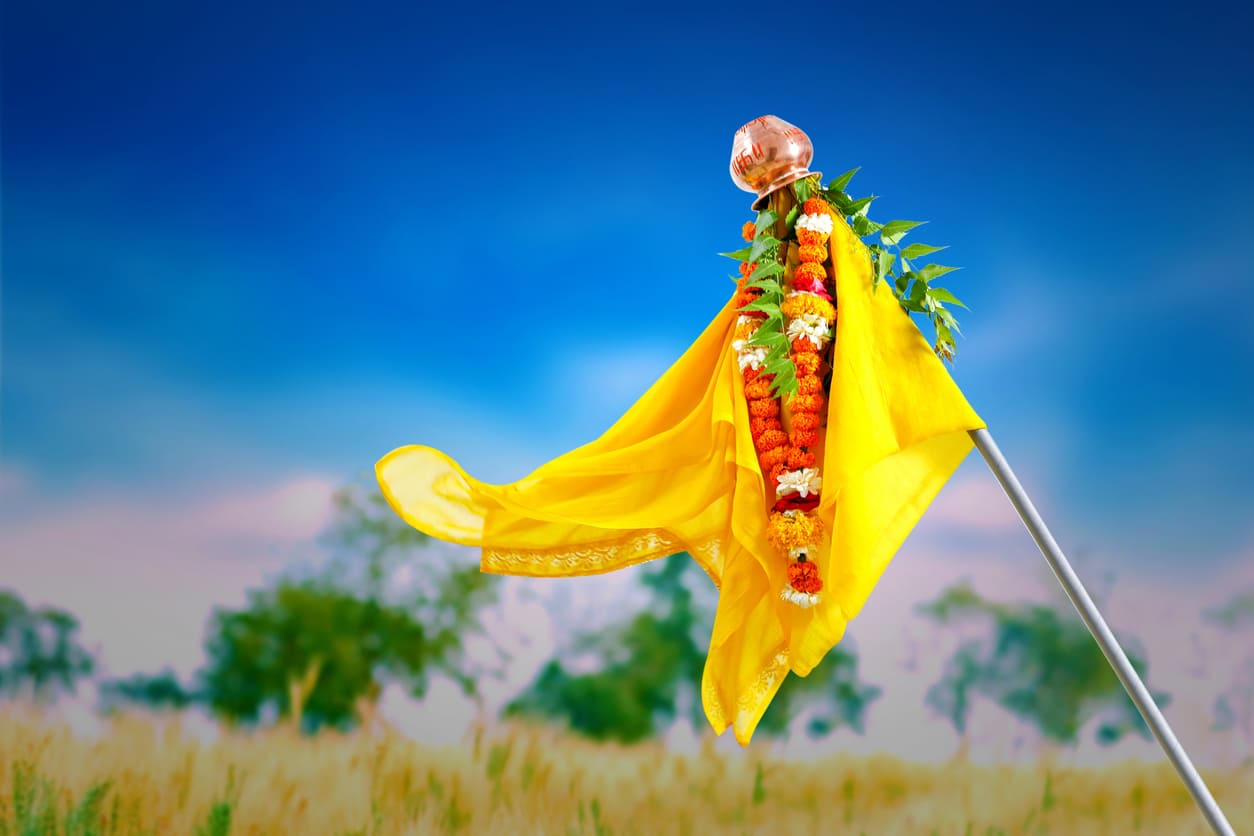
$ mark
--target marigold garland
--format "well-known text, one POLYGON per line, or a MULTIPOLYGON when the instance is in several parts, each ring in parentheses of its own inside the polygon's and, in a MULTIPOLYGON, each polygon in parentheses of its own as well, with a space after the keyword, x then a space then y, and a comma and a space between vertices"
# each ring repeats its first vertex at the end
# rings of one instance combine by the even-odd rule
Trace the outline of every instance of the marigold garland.
MULTIPOLYGON (((829 285, 827 243, 834 222, 826 200, 811 197, 803 203, 794 225, 798 263, 791 276, 780 280, 781 285, 791 284, 780 306, 790 359, 796 372, 796 392, 789 401, 789 428, 785 430, 781 402, 773 396, 775 375, 763 372, 767 348, 750 342, 768 315, 764 312, 738 310, 733 343, 742 371, 752 439, 767 486, 775 495, 767 526, 767 542, 789 562, 786 584, 779 597, 805 609, 817 605, 822 585, 817 565, 808 560, 808 553, 818 548, 824 527, 814 512, 820 502, 821 479, 812 448, 818 445, 826 402, 820 373, 825 366, 823 351, 832 340, 837 312, 829 285)), ((744 261, 739 265, 741 276, 734 301, 737 309, 745 308, 763 295, 748 283, 759 263, 744 261)), ((755 222, 746 222, 741 235, 751 243, 758 235, 755 222)))

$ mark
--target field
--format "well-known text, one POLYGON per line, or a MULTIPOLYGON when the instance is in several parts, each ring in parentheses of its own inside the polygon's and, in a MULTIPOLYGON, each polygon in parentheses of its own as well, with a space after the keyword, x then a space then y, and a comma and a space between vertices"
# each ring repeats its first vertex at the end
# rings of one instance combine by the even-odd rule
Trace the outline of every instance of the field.
MULTIPOLYGON (((386 733, 323 734, 302 738, 282 728, 253 734, 226 733, 209 745, 181 733, 177 723, 143 716, 116 717, 96 740, 84 739, 28 710, 0 709, 0 833, 293 834, 707 834, 1039 834, 1184 834, 1209 832, 1169 766, 1128 763, 1098 770, 1052 767, 987 767, 958 762, 939 766, 913 764, 892 758, 837 757, 809 763, 780 762, 752 751, 733 758, 710 749, 686 757, 657 745, 619 746, 590 744, 555 732, 517 727, 480 733, 461 748, 426 747, 386 733)), ((1254 828, 1254 768, 1205 775, 1239 834, 1254 828)))

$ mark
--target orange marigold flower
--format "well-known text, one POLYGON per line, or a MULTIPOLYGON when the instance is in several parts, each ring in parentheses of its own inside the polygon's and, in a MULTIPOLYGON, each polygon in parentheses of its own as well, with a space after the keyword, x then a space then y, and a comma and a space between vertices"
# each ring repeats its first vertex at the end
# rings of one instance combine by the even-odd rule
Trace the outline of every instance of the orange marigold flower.
POLYGON ((796 370, 798 376, 812 375, 817 374, 822 362, 820 355, 816 353, 807 353, 803 354, 797 354, 792 357, 796 370))
POLYGON ((810 215, 816 215, 829 214, 830 212, 827 201, 816 197, 812 197, 805 201, 803 205, 803 213, 810 215))
POLYGON ((788 566, 789 583, 795 591, 810 594, 816 594, 821 591, 823 585, 818 573, 818 567, 811 561, 796 561, 788 566))
POLYGON ((770 472, 777 465, 781 464, 786 460, 788 453, 788 447, 780 446, 767 451, 761 454, 759 458, 760 467, 763 472, 770 472))
POLYGON ((802 246, 815 246, 824 244, 827 237, 814 230, 804 229, 797 229, 796 232, 798 243, 802 246))
POLYGON ((771 417, 761 418, 755 417, 751 419, 751 433, 755 438, 768 430, 777 430, 782 429, 782 421, 777 417, 771 417))
POLYGON ((742 237, 747 241, 751 242, 755 236, 756 230, 756 225, 754 221, 746 221, 742 228, 742 237))
POLYGON ((791 469, 801 469, 814 467, 816 462, 816 455, 812 452, 792 448, 789 452, 786 461, 788 465, 791 469))
POLYGON ((809 412, 797 412, 794 410, 791 422, 794 430, 812 431, 817 430, 820 425, 820 417, 818 414, 809 412))
MULTIPOLYGON (((795 318, 807 314, 819 315, 828 323, 834 322, 836 318, 835 307, 828 301, 810 293, 799 293, 789 295, 781 305, 781 310, 786 317, 795 318)), ((806 267, 811 265, 801 265, 806 267)))
POLYGON ((773 466, 770 471, 768 481, 769 486, 774 487, 777 481, 782 474, 788 471, 787 465, 780 463, 773 466))
POLYGON ((798 393, 804 395, 812 395, 820 392, 822 387, 820 378, 816 375, 802 375, 797 377, 798 393))
POLYGON ((796 279, 810 279, 821 283, 827 279, 827 274, 826 269, 821 263, 811 262, 801 263, 796 269, 795 274, 796 279))
POLYGON ((767 539, 777 550, 787 554, 792 548, 804 548, 817 545, 824 529, 818 517, 804 513, 788 513, 772 512, 767 527, 767 539))
POLYGON ((793 397, 790 402, 790 408, 793 413, 807 413, 818 414, 823 411, 824 403, 824 399, 822 395, 816 394, 808 394, 802 395, 800 394, 793 397))
POLYGON ((809 245, 799 247, 799 260, 803 263, 821 263, 826 261, 827 257, 827 248, 822 245, 809 245))
POLYGON ((782 446, 788 442, 789 436, 781 430, 768 430, 761 435, 757 442, 757 449, 762 452, 782 446))
POLYGON ((794 358, 806 354, 816 354, 819 350, 815 344, 805 337, 797 337, 791 341, 792 354, 794 358))
POLYGON ((803 448, 813 447, 818 444, 819 438, 817 431, 796 429, 794 425, 794 430, 788 437, 789 441, 794 447, 803 448))
POLYGON ((754 417, 760 417, 764 418, 777 416, 780 412, 780 406, 777 400, 770 398, 760 399, 749 401, 749 412, 754 417))
POLYGON ((756 380, 746 385, 745 390, 745 395, 747 399, 753 400, 771 397, 771 385, 769 381, 756 380))
POLYGON ((746 305, 751 304, 755 301, 762 295, 760 290, 755 289, 743 290, 737 293, 735 299, 735 306, 738 308, 746 305))

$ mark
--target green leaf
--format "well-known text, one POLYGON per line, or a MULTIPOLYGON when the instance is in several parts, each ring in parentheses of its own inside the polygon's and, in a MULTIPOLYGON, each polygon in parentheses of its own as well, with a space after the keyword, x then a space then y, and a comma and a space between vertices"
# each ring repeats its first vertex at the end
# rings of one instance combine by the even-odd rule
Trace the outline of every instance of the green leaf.
POLYGON ((760 263, 750 276, 750 280, 754 281, 780 275, 784 272, 784 267, 777 262, 771 261, 760 263))
POLYGON ((748 261, 751 250, 751 245, 748 245, 743 248, 729 253, 718 253, 718 255, 738 261, 748 261))
POLYGON ((878 196, 873 195, 853 201, 851 201, 849 215, 865 215, 866 211, 869 206, 878 196))
POLYGON ((765 255, 778 246, 778 241, 773 238, 760 238, 755 240, 752 246, 748 260, 751 262, 757 262, 765 255))
POLYGON ((763 293, 769 296, 780 294, 783 292, 781 285, 774 279, 767 278, 757 281, 750 281, 746 283, 745 287, 749 289, 757 289, 763 291, 763 293))
POLYGON ((904 295, 905 292, 908 285, 911 280, 917 278, 916 274, 908 271, 898 276, 895 285, 899 295, 904 295))
POLYGON ((778 316, 782 315, 778 304, 760 299, 748 305, 742 306, 741 310, 746 311, 759 311, 767 314, 769 316, 778 316))
POLYGON ((756 236, 760 237, 763 230, 773 225, 778 219, 777 215, 773 210, 767 209, 759 212, 755 227, 755 232, 756 236))
POLYGON ((918 271, 921 278, 928 282, 940 276, 959 269, 959 268, 933 264, 929 264, 919 271, 918 271))
POLYGON ((811 195, 811 185, 808 177, 794 182, 793 187, 794 192, 799 203, 804 203, 811 195))
POLYGON ((905 247, 902 251, 903 258, 917 258, 947 249, 948 245, 939 247, 932 246, 920 243, 915 243, 905 247))
POLYGON ((861 170, 859 166, 846 172, 831 182, 828 186, 829 191, 843 192, 856 173, 861 170))
POLYGON ((863 237, 873 234, 881 229, 881 225, 868 219, 865 215, 854 215, 852 224, 855 234, 859 237, 863 237))
POLYGON ((885 246, 892 246, 897 244, 906 233, 910 230, 926 223, 926 221, 916 221, 894 220, 884 225, 881 231, 881 240, 885 246))
POLYGON ((919 303, 921 307, 928 288, 925 280, 920 279, 916 279, 910 290, 908 297, 910 301, 919 303))
POLYGON ((795 222, 800 213, 800 205, 794 205, 789 211, 785 217, 785 226, 789 231, 793 230, 795 222))
POLYGON ((919 313, 928 313, 921 301, 908 297, 901 300, 901 305, 909 311, 919 313))
POLYGON ((843 214, 847 216, 851 214, 851 207, 852 203, 850 198, 842 192, 837 191, 835 192, 829 191, 824 193, 829 201, 834 206, 843 214))
POLYGON ((882 280, 889 272, 896 255, 892 253, 881 251, 877 253, 876 264, 876 277, 877 281, 882 280))
POLYGON ((960 333, 961 331, 956 320, 950 311, 938 306, 935 312, 937 316, 945 326, 947 326, 960 333))
POLYGON ((913 268, 909 261, 908 261, 904 251, 903 251, 901 259, 899 263, 900 268, 905 272, 909 272, 913 271, 913 268))
POLYGON ((942 288, 930 288, 930 295, 938 301, 956 305, 965 309, 968 307, 951 293, 948 289, 942 288))

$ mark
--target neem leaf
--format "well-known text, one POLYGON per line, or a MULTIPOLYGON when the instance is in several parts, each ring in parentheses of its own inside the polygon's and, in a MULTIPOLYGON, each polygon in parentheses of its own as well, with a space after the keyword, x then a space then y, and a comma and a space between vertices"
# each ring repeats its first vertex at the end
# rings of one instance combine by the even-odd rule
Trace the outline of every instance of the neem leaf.
POLYGON ((769 209, 759 212, 755 227, 755 232, 759 237, 763 230, 772 225, 778 220, 777 214, 769 209))
POLYGON ((921 305, 928 288, 925 280, 917 279, 912 286, 908 297, 911 301, 919 303, 921 305))
POLYGON ((719 253, 717 254, 737 261, 744 261, 748 260, 751 250, 751 246, 749 244, 743 248, 729 253, 719 253))
POLYGON ((876 265, 876 275, 877 281, 882 279, 889 273, 892 264, 895 258, 895 254, 884 251, 877 252, 876 265))
POLYGON ((859 166, 846 172, 839 177, 833 180, 828 186, 829 191, 843 192, 856 173, 861 170, 859 166))
POLYGON ((926 221, 916 221, 894 220, 884 225, 881 231, 881 240, 885 246, 891 246, 896 245, 909 230, 926 223, 926 221))
POLYGON ((956 267, 952 267, 934 264, 930 264, 921 269, 919 272, 920 277, 929 282, 934 279, 947 273, 960 269, 956 267))
POLYGON ((803 178, 793 183, 793 189, 799 203, 804 203, 811 195, 811 185, 808 178, 803 178))
POLYGON ((750 279, 754 281, 780 275, 784 272, 784 267, 777 262, 769 261, 768 262, 760 263, 751 274, 750 279))
POLYGON ((868 219, 865 215, 854 215, 853 220, 853 228, 857 237, 863 237, 873 234, 881 229, 881 225, 868 219))
POLYGON ((757 289, 768 295, 773 295, 782 294, 783 291, 781 285, 773 279, 768 278, 756 281, 751 281, 746 283, 746 288, 757 289))
POLYGON ((919 243, 915 243, 905 247, 902 251, 903 258, 917 258, 949 248, 946 246, 937 247, 919 243))
POLYGON ((758 300, 748 305, 742 306, 741 310, 748 311, 757 311, 765 313, 769 316, 782 314, 778 304, 762 300, 758 300))
POLYGON ((794 205, 789 211, 785 217, 785 225, 787 229, 791 231, 794 227, 795 222, 800 213, 800 205, 794 205))
POLYGON ((853 201, 850 205, 850 210, 849 214, 854 215, 865 215, 866 211, 869 206, 878 196, 872 195, 853 201))
POLYGON ((771 238, 759 238, 753 242, 748 260, 751 262, 756 262, 773 249, 778 246, 778 240, 771 238))
POLYGON ((930 288, 930 295, 936 300, 956 305, 965 309, 967 306, 951 293, 948 289, 942 288, 930 288))

